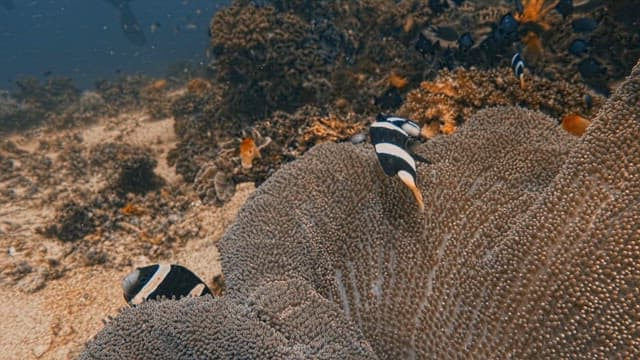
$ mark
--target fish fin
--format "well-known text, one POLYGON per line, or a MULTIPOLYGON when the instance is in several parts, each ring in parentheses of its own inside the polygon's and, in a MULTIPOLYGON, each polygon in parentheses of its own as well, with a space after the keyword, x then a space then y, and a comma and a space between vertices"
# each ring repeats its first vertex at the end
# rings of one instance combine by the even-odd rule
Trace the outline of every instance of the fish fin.
POLYGON ((411 153, 412 157, 417 161, 428 164, 432 164, 433 162, 430 160, 419 155, 415 153, 411 153))
POLYGON ((432 164, 432 161, 417 154, 414 150, 415 149, 417 145, 423 143, 418 140, 410 140, 409 144, 406 149, 407 151, 414 159, 416 161, 428 164, 432 164))
POLYGON ((405 172, 402 171, 397 174, 401 180, 410 190, 413 194, 418 206, 420 211, 424 211, 424 205, 423 198, 422 194, 420 190, 416 185, 414 180, 412 176, 405 172))

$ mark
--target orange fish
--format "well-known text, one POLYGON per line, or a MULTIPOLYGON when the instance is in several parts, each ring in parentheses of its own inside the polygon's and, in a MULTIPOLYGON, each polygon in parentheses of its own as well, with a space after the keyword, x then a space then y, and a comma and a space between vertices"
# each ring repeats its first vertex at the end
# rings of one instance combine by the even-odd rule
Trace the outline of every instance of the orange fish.
POLYGON ((399 75, 393 72, 392 72, 390 76, 389 77, 389 82, 391 86, 395 88, 400 89, 404 88, 409 82, 407 78, 399 75))
POLYGON ((568 132, 574 135, 578 136, 582 136, 588 127, 591 123, 589 120, 577 114, 572 114, 563 117, 561 121, 562 128, 568 132))
POLYGON ((260 152, 253 139, 249 137, 242 139, 240 146, 240 154, 242 166, 243 168, 248 169, 252 167, 252 163, 255 158, 260 156, 260 152))

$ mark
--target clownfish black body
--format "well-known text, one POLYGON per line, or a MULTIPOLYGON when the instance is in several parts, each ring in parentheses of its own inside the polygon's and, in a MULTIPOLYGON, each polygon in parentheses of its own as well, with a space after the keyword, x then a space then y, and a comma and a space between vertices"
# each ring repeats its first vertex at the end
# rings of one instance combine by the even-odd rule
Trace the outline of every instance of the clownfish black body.
POLYGON ((430 161, 409 153, 408 146, 409 137, 420 137, 420 128, 416 123, 404 118, 394 116, 390 116, 379 114, 376 122, 370 126, 370 136, 376 152, 377 157, 382 168, 386 175, 391 176, 397 175, 401 180, 412 192, 421 210, 424 209, 424 205, 422 195, 416 184, 416 164, 415 159, 425 162, 430 161))
POLYGON ((520 81, 520 85, 521 89, 524 89, 526 85, 525 83, 524 76, 524 71, 526 66, 524 61, 520 53, 521 52, 516 52, 512 58, 511 62, 511 66, 517 79, 520 81))
POLYGON ((137 305, 145 301, 155 299, 160 297, 173 298, 179 298, 187 296, 194 297, 200 296, 212 293, 205 283, 190 270, 180 265, 172 264, 156 264, 138 268, 123 279, 122 284, 125 300, 131 305, 137 305))

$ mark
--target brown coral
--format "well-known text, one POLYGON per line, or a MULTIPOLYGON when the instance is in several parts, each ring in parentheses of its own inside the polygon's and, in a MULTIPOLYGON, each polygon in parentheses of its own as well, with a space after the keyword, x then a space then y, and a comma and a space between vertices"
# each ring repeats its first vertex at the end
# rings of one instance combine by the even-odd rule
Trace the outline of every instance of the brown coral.
POLYGON ((575 113, 590 113, 598 108, 604 100, 599 96, 592 96, 584 85, 570 83, 558 80, 552 81, 534 76, 527 80, 527 87, 523 90, 510 69, 503 68, 486 71, 459 69, 452 71, 442 70, 436 80, 423 82, 420 88, 409 92, 405 103, 399 113, 420 123, 427 129, 423 131, 430 136, 440 133, 451 133, 463 122, 479 109, 486 106, 509 105, 518 105, 542 111, 554 117, 575 113), (591 102, 585 101, 586 97, 593 98, 591 102))
POLYGON ((362 131, 364 127, 363 124, 353 123, 349 123, 341 119, 334 115, 328 115, 330 116, 316 118, 312 120, 311 126, 305 129, 300 138, 302 144, 309 146, 329 141, 344 141, 357 133, 362 131))
POLYGON ((212 43, 216 56, 214 62, 216 68, 217 82, 233 84, 225 89, 224 98, 224 112, 235 117, 254 120, 277 109, 294 110, 301 105, 315 100, 317 88, 307 85, 314 77, 318 77, 325 72, 317 44, 313 41, 311 27, 306 21, 292 13, 277 12, 272 6, 257 7, 253 5, 246 6, 232 6, 217 13, 211 23, 212 43))
POLYGON ((211 89, 212 85, 211 84, 208 80, 200 78, 196 78, 189 80, 187 84, 187 89, 189 92, 196 93, 203 93, 211 89))

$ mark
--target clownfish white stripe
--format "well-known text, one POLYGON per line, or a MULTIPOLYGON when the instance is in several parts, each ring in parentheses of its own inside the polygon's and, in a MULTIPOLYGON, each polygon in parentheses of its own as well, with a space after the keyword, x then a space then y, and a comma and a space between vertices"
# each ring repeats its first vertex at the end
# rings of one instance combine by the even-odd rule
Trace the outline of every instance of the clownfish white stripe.
POLYGON ((149 295, 153 293, 164 280, 171 270, 171 264, 159 264, 158 268, 151 278, 136 295, 131 301, 131 304, 137 305, 143 302, 149 295))
POLYGON ((387 116, 380 114, 377 119, 378 122, 386 123, 390 123, 406 132, 409 136, 416 137, 420 137, 420 129, 419 125, 412 121, 408 119, 396 116, 387 116))
POLYGON ((513 55, 511 62, 511 65, 515 75, 517 78, 521 78, 524 74, 525 64, 519 52, 518 52, 513 55))
POLYGON ((420 210, 424 210, 424 203, 422 194, 420 190, 416 185, 414 176, 411 174, 403 170, 398 172, 398 176, 405 185, 410 189, 413 194, 420 209, 420 210))
POLYGON ((511 65, 514 66, 514 64, 517 62, 515 61, 520 61, 520 54, 521 53, 517 52, 512 56, 511 63, 511 65))
POLYGON ((205 289, 205 285, 201 283, 201 284, 196 285, 189 293, 188 296, 192 297, 196 297, 201 296, 203 292, 205 289))
POLYGON ((396 157, 401 159, 411 167, 415 172, 416 166, 415 161, 411 155, 407 151, 396 145, 388 143, 380 143, 375 145, 375 149, 376 153, 381 154, 385 154, 396 157))
POLYGON ((400 127, 397 126, 392 123, 384 121, 377 121, 379 122, 375 122, 370 126, 373 128, 383 128, 398 132, 405 136, 408 136, 407 132, 400 127))
POLYGON ((380 120, 380 121, 397 122, 404 122, 408 120, 406 119, 401 117, 395 116, 389 116, 383 119, 385 120, 380 120))
POLYGON ((406 122, 401 125, 401 128, 410 136, 415 137, 419 137, 420 135, 420 127, 416 124, 410 121, 404 121, 406 122))

